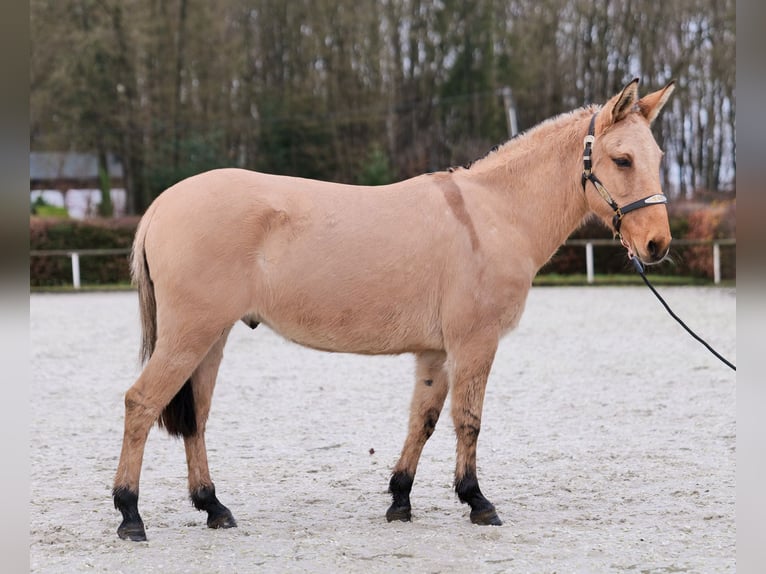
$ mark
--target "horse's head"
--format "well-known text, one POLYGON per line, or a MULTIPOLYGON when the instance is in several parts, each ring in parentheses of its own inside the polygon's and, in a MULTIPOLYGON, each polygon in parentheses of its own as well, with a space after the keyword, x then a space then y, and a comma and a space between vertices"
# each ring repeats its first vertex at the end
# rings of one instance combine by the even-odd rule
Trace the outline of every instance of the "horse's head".
POLYGON ((624 246, 644 263, 657 263, 666 256, 671 240, 667 210, 659 179, 660 163, 663 154, 650 131, 650 127, 674 89, 672 82, 662 89, 638 100, 638 79, 635 79, 605 104, 596 116, 592 144, 592 180, 594 185, 586 184, 586 194, 589 207, 600 219, 620 233, 624 246), (604 184, 599 191, 597 183, 604 184))

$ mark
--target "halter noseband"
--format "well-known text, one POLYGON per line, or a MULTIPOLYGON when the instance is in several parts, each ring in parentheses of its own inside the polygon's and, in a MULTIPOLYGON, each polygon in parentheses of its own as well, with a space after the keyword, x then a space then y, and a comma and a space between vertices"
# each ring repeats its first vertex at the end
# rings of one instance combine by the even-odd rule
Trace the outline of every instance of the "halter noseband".
POLYGON ((667 197, 663 194, 655 194, 631 203, 621 208, 611 196, 605 187, 592 171, 592 146, 595 140, 595 125, 596 113, 592 117, 590 121, 588 134, 584 139, 584 146, 582 182, 583 192, 585 192, 586 182, 590 180, 603 199, 607 202, 614 212, 612 222, 617 236, 620 236, 620 228, 622 219, 625 214, 634 210, 651 205, 658 204, 667 203, 667 197))

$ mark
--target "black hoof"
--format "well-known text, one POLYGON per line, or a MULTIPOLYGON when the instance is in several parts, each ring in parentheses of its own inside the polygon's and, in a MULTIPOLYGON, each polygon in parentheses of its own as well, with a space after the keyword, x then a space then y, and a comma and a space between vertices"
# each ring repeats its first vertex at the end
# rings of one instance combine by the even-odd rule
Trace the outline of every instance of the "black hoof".
POLYGON ((214 513, 211 511, 208 516, 207 523, 207 527, 214 529, 222 528, 224 529, 237 527, 237 523, 232 514, 227 508, 220 504, 220 508, 214 513))
POLYGON ((138 494, 124 487, 116 487, 113 491, 113 496, 115 508, 121 512, 123 519, 117 530, 118 535, 122 540, 141 541, 145 541, 146 537, 144 525, 139 513, 137 505, 138 499, 138 494))
POLYGON ((411 521, 411 507, 409 494, 410 494, 414 479, 414 475, 399 471, 392 474, 389 485, 389 492, 392 494, 393 500, 391 505, 386 512, 386 518, 388 522, 397 521, 407 522, 411 521))
POLYGON ((396 521, 409 522, 411 521, 411 506, 399 506, 393 505, 386 511, 386 518, 388 522, 396 521))
POLYGON ((145 541, 147 540, 143 523, 139 520, 138 522, 131 522, 123 521, 116 531, 120 539, 134 541, 145 541))
POLYGON ((214 529, 223 528, 232 528, 238 526, 230 510, 222 504, 216 497, 214 484, 198 488, 190 494, 191 501, 197 510, 208 512, 207 526, 214 529))
POLYGON ((482 525, 500 526, 503 524, 496 511, 493 505, 488 508, 476 511, 472 511, 470 514, 470 519, 473 524, 482 525))
POLYGON ((456 482, 456 491, 461 502, 469 504, 471 508, 470 519, 473 524, 486 525, 501 526, 502 522, 496 512, 494 505, 482 495, 474 470, 466 473, 462 479, 456 482))

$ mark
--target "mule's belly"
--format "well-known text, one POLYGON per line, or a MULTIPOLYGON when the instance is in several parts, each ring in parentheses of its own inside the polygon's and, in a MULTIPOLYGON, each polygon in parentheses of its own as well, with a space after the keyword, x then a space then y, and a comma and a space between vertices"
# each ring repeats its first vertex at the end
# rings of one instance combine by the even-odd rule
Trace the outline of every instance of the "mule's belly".
POLYGON ((301 345, 322 351, 328 351, 338 353, 353 353, 363 355, 397 355, 403 353, 414 353, 431 350, 437 350, 443 347, 440 337, 422 337, 416 336, 404 338, 398 336, 394 336, 383 328, 379 328, 377 333, 372 333, 368 331, 357 331, 349 329, 340 332, 321 328, 317 330, 307 329, 296 325, 283 323, 275 324, 267 321, 266 324, 285 338, 301 345))
MULTIPOLYGON (((427 305, 412 305, 413 301, 399 301, 393 300, 373 302, 364 298, 357 300, 351 297, 309 297, 302 295, 291 297, 285 292, 277 304, 260 313, 259 318, 273 330, 288 339, 304 346, 326 351, 363 354, 394 354, 442 349, 443 341, 437 311, 427 305)), ((339 286, 340 293, 346 290, 339 286)))
POLYGON ((406 216, 392 206, 360 208, 358 214, 346 213, 338 207, 340 200, 323 203, 317 195, 310 204, 296 204, 284 225, 274 226, 254 245, 252 310, 266 324, 286 338, 309 347, 330 351, 369 354, 389 354, 443 348, 440 318, 440 270, 444 260, 434 253, 433 246, 412 230, 417 226, 407 219, 414 217, 412 210, 406 216))

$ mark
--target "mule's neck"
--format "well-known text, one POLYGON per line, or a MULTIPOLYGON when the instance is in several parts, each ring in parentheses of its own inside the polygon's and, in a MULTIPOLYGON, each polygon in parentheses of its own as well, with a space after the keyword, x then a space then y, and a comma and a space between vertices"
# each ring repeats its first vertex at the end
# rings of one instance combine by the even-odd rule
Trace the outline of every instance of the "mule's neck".
POLYGON ((581 184, 583 160, 583 140, 588 130, 588 123, 596 108, 584 108, 549 119, 503 145, 465 170, 465 176, 479 182, 499 198, 506 216, 514 226, 522 228, 529 240, 536 270, 543 266, 573 231, 581 224, 589 209, 581 184))

